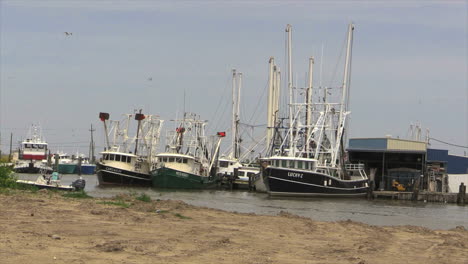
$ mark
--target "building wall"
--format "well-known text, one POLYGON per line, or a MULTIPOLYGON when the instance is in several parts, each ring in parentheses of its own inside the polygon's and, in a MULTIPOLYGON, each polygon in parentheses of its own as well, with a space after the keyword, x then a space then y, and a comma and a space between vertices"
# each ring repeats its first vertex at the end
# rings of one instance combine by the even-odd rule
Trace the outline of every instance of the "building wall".
POLYGON ((432 149, 428 149, 427 152, 427 160, 430 161, 435 161, 446 162, 447 164, 447 173, 450 174, 468 174, 468 157, 452 155, 448 154, 448 150, 432 149))

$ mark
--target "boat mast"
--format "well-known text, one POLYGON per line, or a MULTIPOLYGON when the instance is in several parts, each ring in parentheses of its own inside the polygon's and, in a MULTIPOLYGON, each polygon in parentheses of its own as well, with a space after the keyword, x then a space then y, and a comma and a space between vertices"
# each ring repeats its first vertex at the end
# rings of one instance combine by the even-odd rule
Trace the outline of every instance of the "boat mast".
POLYGON ((242 74, 240 71, 238 74, 238 84, 236 102, 237 107, 236 108, 236 113, 235 132, 236 136, 235 145, 235 153, 234 158, 237 159, 240 157, 240 135, 239 131, 240 115, 240 100, 242 84, 242 74))
POLYGON ((232 133, 231 138, 232 142, 231 143, 232 150, 230 156, 231 158, 236 159, 238 158, 238 137, 239 111, 239 107, 240 83, 241 73, 237 73, 235 68, 232 71, 232 120, 231 129, 232 133), (237 82, 239 77, 239 83, 237 82))
POLYGON ((94 164, 95 162, 94 152, 95 150, 95 146, 93 138, 93 131, 94 133, 95 129, 93 129, 92 123, 91 125, 91 130, 90 128, 91 136, 90 147, 89 152, 89 156, 91 164, 94 164))
POLYGON ((104 126, 106 142, 107 146, 107 150, 109 151, 111 147, 110 146, 108 131, 107 125, 105 121, 109 119, 109 115, 110 114, 101 112, 99 115, 100 120, 103 122, 104 126))
POLYGON ((312 95, 313 89, 312 91, 313 79, 313 70, 314 58, 310 56, 309 61, 309 62, 308 85, 306 93, 306 131, 305 152, 308 158, 309 156, 309 144, 311 139, 312 123, 312 95))
POLYGON ((332 156, 331 165, 336 165, 336 161, 340 145, 344 130, 345 124, 346 115, 348 114, 347 110, 348 102, 347 102, 349 98, 348 95, 349 82, 350 60, 352 49, 352 45, 354 25, 351 22, 348 27, 346 56, 345 61, 344 72, 342 88, 341 107, 338 125, 337 130, 337 134, 334 151, 333 150, 332 156))
POLYGON ((135 115, 135 118, 138 122, 136 138, 135 145, 134 155, 137 155, 138 145, 139 135, 141 123, 141 119, 142 120, 144 119, 144 115, 142 115, 142 109, 141 109, 138 111, 140 112, 135 115))
POLYGON ((293 139, 293 118, 294 114, 293 109, 293 91, 292 78, 293 80, 292 73, 292 56, 291 58, 292 49, 291 45, 292 39, 292 26, 288 23, 286 27, 287 39, 287 58, 288 76, 288 80, 289 102, 289 156, 294 156, 293 139))
POLYGON ((270 147, 273 133, 274 121, 274 115, 275 113, 273 112, 275 102, 274 83, 276 79, 276 77, 274 71, 274 57, 270 57, 269 62, 269 72, 268 89, 267 110, 267 134, 266 141, 267 151, 270 147))

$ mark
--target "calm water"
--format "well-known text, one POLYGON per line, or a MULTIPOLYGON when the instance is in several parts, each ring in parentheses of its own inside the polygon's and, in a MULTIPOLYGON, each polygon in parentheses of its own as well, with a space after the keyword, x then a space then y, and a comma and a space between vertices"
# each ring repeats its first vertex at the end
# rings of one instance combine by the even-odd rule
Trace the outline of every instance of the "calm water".
MULTIPOLYGON (((96 175, 82 175, 86 182, 86 192, 90 195, 96 197, 112 197, 118 194, 127 193, 144 193, 155 199, 164 199, 181 200, 192 205, 231 211, 269 215, 275 215, 283 211, 321 221, 335 221, 349 219, 375 225, 413 225, 422 226, 434 229, 449 229, 461 225, 468 227, 468 207, 451 204, 415 202, 405 201, 379 200, 369 201, 361 199, 315 198, 300 199, 288 198, 269 198, 267 194, 243 191, 204 190, 200 191, 178 190, 169 190, 146 188, 124 187, 99 187, 96 175)), ((62 184, 67 185, 79 177, 76 175, 62 175, 62 184)), ((38 175, 24 174, 17 174, 18 179, 35 180, 38 175)))

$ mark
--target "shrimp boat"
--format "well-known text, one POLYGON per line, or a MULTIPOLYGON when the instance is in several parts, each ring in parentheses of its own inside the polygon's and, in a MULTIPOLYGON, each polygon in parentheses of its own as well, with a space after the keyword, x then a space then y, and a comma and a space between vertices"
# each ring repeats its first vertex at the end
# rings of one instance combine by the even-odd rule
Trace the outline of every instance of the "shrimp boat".
POLYGON ((269 194, 273 196, 338 196, 343 197, 364 196, 369 188, 367 175, 362 164, 350 164, 346 162, 343 143, 346 137, 346 121, 349 116, 348 106, 351 64, 351 51, 354 25, 350 24, 348 28, 345 64, 343 82, 340 88, 320 87, 317 91, 313 91, 312 79, 314 59, 309 58, 309 69, 308 84, 306 88, 298 89, 293 87, 291 57, 291 25, 286 26, 287 37, 288 67, 289 115, 285 118, 278 118, 279 108, 279 75, 274 64, 274 59, 270 59, 269 93, 268 97, 267 138, 268 151, 265 159, 261 159, 262 168, 261 177, 269 194), (298 90, 305 91, 305 98, 301 98, 301 94, 298 90), (314 102, 313 93, 319 94, 314 102), (333 102, 333 98, 339 102, 333 102), (334 94, 335 90, 340 92, 334 94))
MULTIPOLYGON (((231 141, 230 152, 226 155, 222 155, 218 160, 218 175, 222 180, 223 183, 232 184, 232 188, 240 188, 244 187, 248 188, 252 178, 257 174, 259 174, 259 168, 243 162, 244 158, 241 152, 241 141, 239 125, 240 123, 240 98, 242 83, 242 73, 238 72, 234 69, 232 71, 232 104, 231 141)), ((250 151, 246 151, 247 155, 250 151)))
POLYGON ((96 164, 96 173, 98 177, 99 185, 128 185, 151 186, 151 177, 150 172, 155 166, 157 159, 155 155, 159 142, 160 132, 163 122, 157 115, 146 115, 142 114, 140 109, 140 113, 128 114, 123 122, 117 121, 109 121, 109 113, 100 113, 99 117, 103 123, 106 137, 106 149, 100 153, 102 156, 101 160, 96 164), (129 127, 132 116, 137 122, 137 131, 135 137, 129 137, 128 132, 129 127), (111 144, 109 138, 112 133, 113 140, 111 144), (109 131, 107 123, 111 123, 111 128, 109 131))
POLYGON ((165 152, 157 155, 158 161, 157 168, 151 172, 153 187, 162 188, 189 189, 203 189, 216 187, 218 180, 216 176, 216 167, 214 166, 219 149, 222 137, 226 136, 224 132, 219 132, 217 141, 210 148, 210 143, 205 135, 205 129, 206 121, 199 118, 196 114, 190 113, 184 113, 184 118, 181 120, 175 120, 178 124, 177 128, 173 131, 169 131, 167 136, 169 144, 167 146, 165 152))
POLYGON ((42 138, 41 130, 38 125, 32 125, 29 130, 27 138, 21 142, 20 147, 19 154, 19 158, 14 165, 13 170, 18 173, 38 173, 45 170, 48 174, 52 172, 52 168, 41 161, 47 158, 48 147, 48 143, 42 138))

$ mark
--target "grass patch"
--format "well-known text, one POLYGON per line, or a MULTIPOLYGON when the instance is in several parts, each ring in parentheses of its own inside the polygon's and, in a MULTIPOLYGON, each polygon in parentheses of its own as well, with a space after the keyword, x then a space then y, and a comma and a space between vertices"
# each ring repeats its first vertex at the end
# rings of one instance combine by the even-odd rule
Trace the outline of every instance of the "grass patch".
POLYGON ((176 213, 173 215, 181 219, 192 219, 192 218, 182 215, 178 213, 176 213))
POLYGON ((0 187, 5 188, 15 188, 17 187, 16 180, 18 180, 14 176, 12 172, 12 168, 9 167, 2 164, 1 166, 0 164, 0 187))
POLYGON ((75 198, 82 199, 93 198, 87 194, 84 190, 80 190, 82 191, 72 192, 68 192, 61 195, 64 197, 71 198, 75 198))
POLYGON ((151 197, 146 194, 142 193, 140 196, 136 197, 136 199, 144 202, 151 202, 151 197))
POLYGON ((119 206, 124 208, 128 208, 132 205, 128 203, 123 202, 125 201, 118 200, 120 201, 102 201, 97 203, 99 204, 112 205, 119 206))

